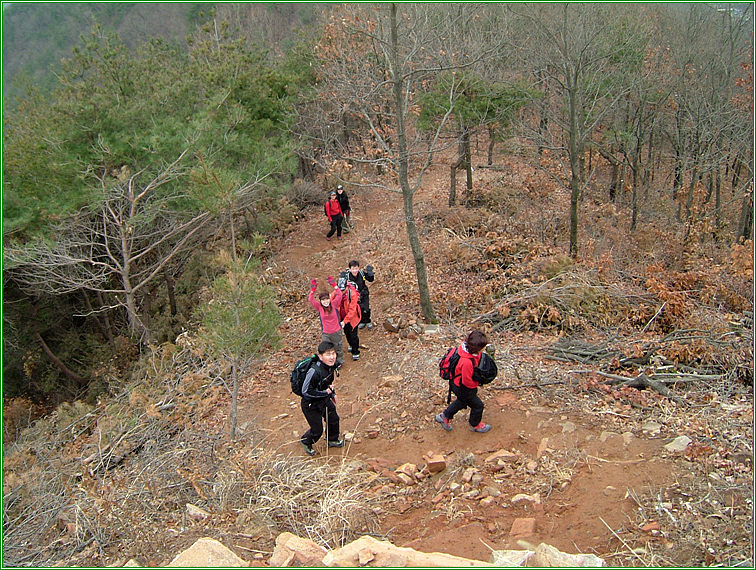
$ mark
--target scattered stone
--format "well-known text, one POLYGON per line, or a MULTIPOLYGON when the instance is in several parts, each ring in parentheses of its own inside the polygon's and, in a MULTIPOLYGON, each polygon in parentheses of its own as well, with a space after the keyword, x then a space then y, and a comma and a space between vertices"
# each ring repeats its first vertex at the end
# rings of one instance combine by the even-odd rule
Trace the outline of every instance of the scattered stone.
POLYGON ((419 552, 411 548, 395 546, 389 542, 381 541, 369 536, 364 536, 346 545, 342 548, 331 551, 324 557, 323 564, 330 567, 358 567, 362 566, 377 567, 492 567, 491 563, 435 552, 429 553, 419 552))
POLYGON ((422 325, 423 333, 426 334, 439 334, 440 332, 440 326, 436 324, 431 324, 427 325, 422 325))
POLYGON ((388 317, 383 323, 384 328, 387 332, 396 333, 400 330, 400 320, 392 317, 388 317))
POLYGON ((511 503, 515 505, 526 504, 540 504, 540 494, 528 495, 529 494, 520 493, 512 497, 511 503))
POLYGON ((478 489, 474 489, 470 491, 466 493, 465 493, 464 497, 468 499, 474 499, 478 498, 481 493, 478 489))
POLYGON ((531 559, 535 556, 535 552, 528 550, 493 550, 491 557, 490 562, 496 566, 503 567, 512 567, 535 566, 531 563, 531 559))
POLYGON ((498 497, 501 495, 501 491, 496 487, 492 486, 488 486, 484 487, 483 492, 486 496, 494 497, 498 497))
POLYGON ((211 515, 208 511, 190 503, 186 503, 186 512, 187 516, 195 520, 204 520, 210 517, 211 515))
POLYGON ((533 460, 529 460, 526 464, 526 470, 531 474, 535 473, 536 469, 537 469, 538 465, 537 461, 533 460))
POLYGON ((463 473, 461 480, 466 483, 470 483, 473 477, 477 472, 477 471, 478 470, 473 467, 468 467, 463 473))
POLYGON ((601 443, 604 443, 611 438, 616 437, 621 437, 617 433, 609 431, 602 431, 601 435, 600 435, 599 439, 601 443))
POLYGON ((532 561, 533 565, 537 567, 602 567, 606 566, 606 562, 602 559, 592 554, 570 554, 562 552, 550 545, 541 542, 535 550, 535 556, 532 561))
POLYGON ((537 450, 536 457, 538 459, 542 458, 541 457, 548 449, 549 438, 548 437, 544 437, 541 441, 539 445, 537 450))
POLYGON ((355 434, 352 432, 345 432, 344 435, 344 439, 346 442, 350 442, 354 440, 355 434))
POLYGON ((674 453, 680 452, 684 452, 687 447, 692 441, 688 436, 682 435, 668 443, 663 447, 668 451, 674 453))
POLYGON ((659 531, 660 529, 659 523, 656 521, 652 521, 640 527, 642 531, 645 532, 651 533, 653 531, 659 531))
POLYGON ((470 480, 471 485, 475 486, 479 486, 482 482, 483 480, 483 476, 477 473, 472 476, 471 482, 470 480))
POLYGON ((201 568, 214 567, 246 567, 250 564, 244 560, 240 558, 228 548, 218 541, 207 537, 199 539, 190 547, 175 557, 167 566, 170 567, 197 567, 201 568))
POLYGON ((445 457, 443 455, 435 454, 431 454, 426 457, 426 461, 427 467, 430 473, 436 473, 445 470, 447 465, 445 457))
POLYGON ((132 558, 127 561, 123 566, 124 567, 143 567, 136 560, 132 558))
POLYGON ((462 486, 458 483, 454 482, 449 485, 449 490, 453 493, 455 493, 460 490, 462 486))
POLYGON ((407 485, 414 485, 415 481, 414 477, 409 476, 402 472, 396 474, 396 475, 401 481, 402 482, 407 485))
POLYGON ((642 431, 647 434, 651 436, 655 436, 659 434, 663 425, 653 420, 649 420, 642 425, 642 431))
POLYGON ((293 566, 297 567, 306 566, 322 566, 323 559, 327 553, 326 549, 312 541, 308 539, 300 537, 288 532, 284 532, 276 538, 275 547, 272 555, 268 563, 270 567, 286 567, 293 566))
POLYGON ((575 432, 577 428, 575 424, 569 421, 567 421, 563 424, 562 428, 562 432, 563 434, 567 434, 575 432))
POLYGON ((625 446, 626 446, 630 445, 635 438, 634 434, 631 432, 624 432, 622 435, 623 441, 625 446))
POLYGON ((394 471, 398 474, 404 474, 410 477, 415 477, 418 471, 418 467, 414 464, 410 463, 406 463, 401 466, 394 471))
POLYGON ((489 463, 501 461, 515 461, 519 458, 517 455, 505 449, 502 449, 489 456, 485 459, 485 463, 489 463))
POLYGON ((530 536, 535 533, 536 523, 535 518, 518 518, 513 521, 510 532, 510 536, 517 538, 518 537, 525 537, 530 536))
POLYGON ((480 503, 487 506, 492 504, 494 503, 496 499, 492 496, 488 496, 483 498, 480 500, 480 503))

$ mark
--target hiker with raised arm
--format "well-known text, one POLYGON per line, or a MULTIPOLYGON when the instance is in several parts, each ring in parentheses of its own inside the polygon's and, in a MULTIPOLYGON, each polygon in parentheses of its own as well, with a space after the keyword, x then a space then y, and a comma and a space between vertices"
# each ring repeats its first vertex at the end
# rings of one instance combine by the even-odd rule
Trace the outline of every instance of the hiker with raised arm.
POLYGON ((332 276, 328 276, 328 283, 332 288, 332 292, 322 292, 316 295, 318 284, 317 279, 312 279, 310 283, 311 289, 307 299, 311 305, 319 314, 321 327, 322 336, 321 340, 332 343, 335 349, 337 356, 336 366, 340 366, 344 361, 343 354, 342 331, 341 320, 338 309, 341 303, 342 293, 332 276))
POLYGON ((354 283, 360 296, 359 304, 361 309, 362 315, 359 327, 360 329, 367 326, 368 330, 374 329, 371 320, 371 313, 369 299, 369 290, 366 282, 373 282, 375 277, 372 265, 367 265, 363 271, 360 267, 358 260, 353 260, 348 263, 348 280, 354 283))

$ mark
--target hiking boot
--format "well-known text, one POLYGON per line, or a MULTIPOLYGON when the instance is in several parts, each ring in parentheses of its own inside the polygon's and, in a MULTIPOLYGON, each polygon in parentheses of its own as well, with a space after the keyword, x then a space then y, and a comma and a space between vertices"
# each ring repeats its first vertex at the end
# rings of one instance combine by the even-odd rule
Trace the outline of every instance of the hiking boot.
POLYGON ((329 241, 331 240, 331 237, 326 237, 326 240, 329 241))
POLYGON ((362 329, 366 326, 365 325, 364 323, 360 323, 358 326, 358 329, 362 329))
POLYGON ((331 441, 329 440, 326 445, 330 448, 339 448, 344 447, 345 443, 345 439, 338 439, 340 440, 331 441))
POLYGON ((366 323, 368 324, 366 325, 368 330, 372 330, 374 327, 373 323, 371 321, 370 323, 366 323))
POLYGON ((491 430, 491 425, 481 422, 476 426, 470 426, 471 431, 482 433, 485 433, 491 430))
POLYGON ((347 351, 351 353, 352 351, 352 349, 350 345, 348 348, 347 346, 347 351))
POLYGON ((360 354, 353 354, 352 356, 352 360, 354 361, 359 360, 360 356, 360 354))
POLYGON ((435 416, 434 420, 442 425, 443 428, 447 431, 451 431, 452 429, 451 422, 442 414, 444 413, 440 413, 435 416))
POLYGON ((317 453, 316 452, 312 446, 300 441, 301 444, 305 452, 308 456, 313 456, 317 453))

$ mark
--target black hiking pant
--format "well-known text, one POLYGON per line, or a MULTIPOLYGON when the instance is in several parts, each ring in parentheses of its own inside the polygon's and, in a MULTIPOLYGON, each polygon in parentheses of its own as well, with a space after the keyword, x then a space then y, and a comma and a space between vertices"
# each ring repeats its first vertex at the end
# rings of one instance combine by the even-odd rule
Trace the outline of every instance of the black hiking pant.
POLYGON ((307 400, 302 397, 301 404, 301 408, 305 417, 309 425, 309 430, 302 435, 300 439, 305 444, 311 446, 320 439, 323 434, 323 420, 326 419, 327 429, 327 441, 338 441, 339 437, 340 421, 333 399, 331 397, 318 400, 307 400))
POLYGON ((473 427, 477 426, 481 421, 484 408, 484 404, 477 394, 477 388, 471 389, 463 385, 453 385, 452 392, 458 397, 444 410, 443 415, 450 421, 456 413, 467 407, 470 408, 469 424, 473 427))
POLYGON ((359 355, 359 348, 358 327, 353 327, 350 323, 345 323, 344 328, 344 332, 348 343, 351 348, 352 355, 359 355))
POLYGON ((342 233, 342 227, 343 215, 336 215, 332 217, 330 230, 327 235, 328 238, 332 237, 335 232, 337 237, 341 237, 342 233))
POLYGON ((369 291, 366 287, 360 294, 360 298, 358 302, 360 307, 362 316, 360 324, 366 325, 371 322, 371 312, 369 304, 369 291))

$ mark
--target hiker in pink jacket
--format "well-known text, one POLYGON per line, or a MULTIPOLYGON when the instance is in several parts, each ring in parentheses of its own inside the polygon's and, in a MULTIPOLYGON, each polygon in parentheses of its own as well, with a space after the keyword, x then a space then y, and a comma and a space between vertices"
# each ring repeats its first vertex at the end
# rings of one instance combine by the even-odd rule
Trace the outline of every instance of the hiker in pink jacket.
POLYGON ((330 293, 326 292, 319 293, 316 300, 317 279, 311 279, 311 290, 308 297, 310 304, 318 311, 321 323, 322 341, 327 341, 333 343, 337 356, 336 365, 339 366, 344 363, 342 344, 342 331, 341 320, 338 310, 342 297, 342 293, 333 278, 329 275, 328 282, 334 290, 330 293))

